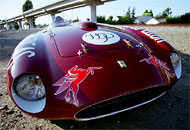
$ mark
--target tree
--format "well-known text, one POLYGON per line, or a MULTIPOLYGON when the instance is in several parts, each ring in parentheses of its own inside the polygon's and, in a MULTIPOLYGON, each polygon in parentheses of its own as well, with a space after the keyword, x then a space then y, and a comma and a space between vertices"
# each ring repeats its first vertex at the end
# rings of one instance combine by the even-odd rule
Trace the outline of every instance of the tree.
POLYGON ((172 24, 179 24, 180 23, 185 24, 189 24, 190 22, 190 13, 185 13, 184 15, 173 17, 168 17, 166 20, 167 23, 172 24))
POLYGON ((153 13, 151 9, 150 11, 147 10, 146 9, 142 16, 149 16, 153 17, 153 13))
POLYGON ((130 9, 130 5, 128 8, 127 14, 126 12, 126 17, 130 18, 131 13, 130 9))
POLYGON ((106 23, 111 24, 115 24, 115 21, 113 21, 113 16, 109 16, 107 20, 106 19, 106 23))
POLYGON ((33 5, 31 1, 30 0, 26 0, 24 4, 23 3, 22 11, 24 12, 28 10, 33 9, 33 5))
POLYGON ((134 6, 131 12, 131 7, 129 5, 128 10, 125 15, 127 18, 134 18, 135 16, 135 8, 134 6))
POLYGON ((80 21, 78 17, 76 18, 78 19, 75 19, 71 22, 79 22, 80 21))
POLYGON ((181 23, 188 23, 189 25, 190 21, 190 13, 186 13, 183 15, 181 15, 181 23))
POLYGON ((146 9, 144 13, 149 13, 147 9, 146 9))
POLYGON ((166 18, 171 17, 172 12, 171 9, 172 8, 167 7, 169 8, 166 8, 163 12, 161 16, 161 18, 166 18))
POLYGON ((167 7, 169 8, 167 8, 161 13, 157 15, 156 14, 156 18, 167 18, 171 17, 172 13, 171 8, 167 7))
POLYGON ((106 23, 106 21, 105 16, 97 16, 97 22, 100 23, 106 23))
POLYGON ((135 16, 135 9, 136 11, 135 7, 133 7, 131 15, 132 15, 132 18, 136 17, 135 16))
POLYGON ((149 12, 151 16, 152 17, 153 17, 153 13, 151 9, 150 12, 149 12))
POLYGON ((109 16, 108 20, 112 21, 113 20, 113 16, 109 16))
POLYGON ((133 24, 134 22, 134 20, 125 16, 124 16, 120 17, 120 19, 115 23, 118 24, 133 24))

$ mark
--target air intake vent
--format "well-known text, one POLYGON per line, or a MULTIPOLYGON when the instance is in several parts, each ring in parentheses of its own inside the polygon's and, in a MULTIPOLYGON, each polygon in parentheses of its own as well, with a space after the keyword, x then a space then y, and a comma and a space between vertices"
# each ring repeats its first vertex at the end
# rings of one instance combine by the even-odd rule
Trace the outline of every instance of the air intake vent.
POLYGON ((161 86, 147 89, 137 92, 130 94, 129 94, 115 98, 102 102, 96 104, 86 108, 82 110, 75 115, 75 118, 82 121, 95 119, 111 115, 128 110, 132 109, 150 102, 155 100, 163 95, 169 90, 170 86, 166 86, 161 86))

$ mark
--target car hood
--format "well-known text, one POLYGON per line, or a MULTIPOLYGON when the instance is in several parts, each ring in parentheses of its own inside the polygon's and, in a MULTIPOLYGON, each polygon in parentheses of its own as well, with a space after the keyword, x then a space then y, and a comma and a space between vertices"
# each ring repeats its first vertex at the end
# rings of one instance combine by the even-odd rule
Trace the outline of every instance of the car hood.
MULTIPOLYGON (((138 46, 139 42, 129 35, 115 30, 106 29, 106 28, 99 27, 92 29, 93 28, 88 29, 88 27, 84 29, 84 28, 81 27, 83 23, 79 23, 77 24, 73 24, 62 27, 54 28, 50 31, 52 31, 54 35, 54 39, 57 47, 58 53, 59 51, 60 56, 64 57, 68 57, 77 56, 81 51, 81 54, 97 52, 108 50, 122 49, 125 48, 130 47, 128 46, 130 45, 126 46, 126 41, 130 41, 133 45, 134 46, 138 46)), ((88 23, 91 24, 93 23, 88 23)))
POLYGON ((131 34, 123 30, 106 26, 100 26, 96 27, 95 24, 81 26, 81 24, 69 25, 48 29, 30 37, 23 41, 17 46, 16 50, 21 50, 18 52, 13 54, 13 59, 10 63, 10 68, 13 64, 17 69, 14 72, 14 78, 24 73, 33 73, 38 75, 42 80, 46 86, 47 98, 47 104, 54 107, 59 104, 60 101, 67 102, 73 105, 64 106, 65 110, 74 105, 79 106, 84 106, 105 100, 111 98, 156 86, 170 83, 170 72, 173 71, 171 63, 166 60, 161 59, 151 48, 142 41, 131 34), (75 97, 78 102, 77 104, 75 101, 75 97), (23 50, 25 53, 20 54, 23 50), (17 60, 18 55, 20 58, 17 60), (27 41, 29 38, 30 42, 27 41), (24 55, 26 53, 29 55, 24 55))
MULTIPOLYGON (((82 106, 90 104, 121 95, 130 93, 152 87, 160 85, 167 84, 168 80, 165 70, 161 69, 158 65, 152 64, 148 61, 155 58, 152 56, 157 56, 147 45, 139 40, 128 33, 119 29, 111 29, 107 27, 100 26, 95 29, 84 29, 80 27, 80 23, 76 25, 69 25, 62 27, 55 28, 51 29, 53 36, 49 41, 48 34, 44 34, 45 38, 44 39, 46 44, 56 63, 62 71, 55 73, 54 71, 56 67, 52 66, 50 69, 52 73, 51 74, 52 79, 51 83, 53 87, 51 89, 54 94, 49 97, 50 101, 55 98, 68 101, 72 104, 77 105, 74 101, 74 96, 70 96, 72 99, 67 98, 69 89, 67 88, 71 85, 75 85, 77 95, 76 97, 79 102, 78 106, 82 106), (77 77, 80 77, 79 74, 81 71, 90 72, 80 76, 84 78, 80 82, 76 82, 73 80, 77 77), (86 46, 87 53, 82 45, 82 44, 86 46), (81 51, 81 54, 77 53, 81 51), (76 75, 73 73, 77 73, 76 75)), ((72 89, 70 94, 75 94, 72 89)), ((155 61, 159 61, 157 58, 155 61)), ((171 68, 171 66, 167 66, 171 68)))

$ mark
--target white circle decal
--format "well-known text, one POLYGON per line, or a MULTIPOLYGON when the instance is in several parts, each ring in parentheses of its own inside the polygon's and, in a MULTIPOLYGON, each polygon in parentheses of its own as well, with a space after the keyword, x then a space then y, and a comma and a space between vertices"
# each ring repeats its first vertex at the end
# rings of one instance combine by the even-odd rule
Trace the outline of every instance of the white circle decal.
POLYGON ((82 37, 83 41, 88 42, 86 43, 90 43, 96 45, 108 45, 116 43, 120 40, 120 37, 118 35, 111 32, 103 31, 91 31, 93 32, 89 32, 83 35, 82 37))

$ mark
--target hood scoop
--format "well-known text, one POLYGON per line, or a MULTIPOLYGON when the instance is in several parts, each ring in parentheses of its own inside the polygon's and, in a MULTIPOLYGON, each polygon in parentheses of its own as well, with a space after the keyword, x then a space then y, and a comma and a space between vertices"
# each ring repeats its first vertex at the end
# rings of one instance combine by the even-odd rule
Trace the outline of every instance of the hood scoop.
POLYGON ((94 22, 82 22, 78 23, 78 24, 82 30, 89 31, 93 31, 98 29, 98 25, 94 22))

